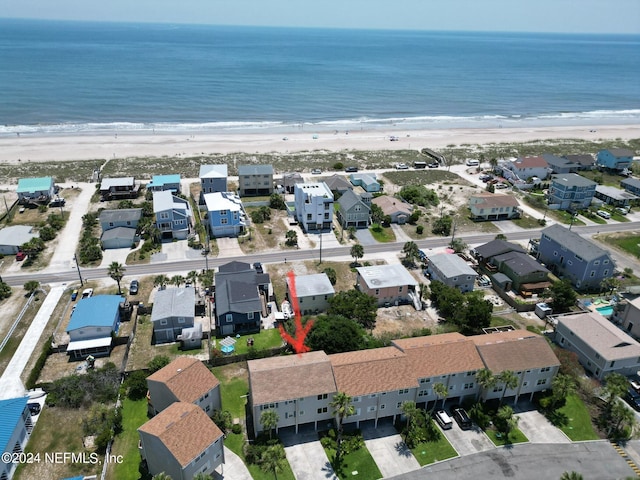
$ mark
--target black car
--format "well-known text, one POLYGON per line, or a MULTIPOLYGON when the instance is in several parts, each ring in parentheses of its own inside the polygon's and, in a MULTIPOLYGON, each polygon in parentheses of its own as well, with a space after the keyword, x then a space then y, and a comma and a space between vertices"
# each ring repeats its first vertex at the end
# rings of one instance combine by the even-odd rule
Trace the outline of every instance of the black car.
POLYGON ((41 409, 41 407, 39 403, 33 402, 31 402, 27 404, 27 405, 32 416, 38 415, 40 413, 41 409))
POLYGON ((257 262, 253 264, 253 266, 257 273, 260 274, 264 273, 263 271, 263 267, 261 263, 259 262, 257 262))
POLYGON ((458 424, 460 428, 464 430, 472 428, 472 422, 468 414, 463 408, 458 406, 454 406, 451 410, 453 418, 458 424))
POLYGON ((637 392, 631 388, 629 388, 624 398, 630 406, 631 406, 636 410, 640 411, 640 393, 637 392))
POLYGON ((345 170, 346 173, 351 173, 358 172, 358 167, 352 166, 348 166, 350 167, 346 167, 345 170))
POLYGON ((139 287, 139 281, 137 280, 132 280, 130 284, 129 291, 130 294, 134 295, 138 293, 139 287))

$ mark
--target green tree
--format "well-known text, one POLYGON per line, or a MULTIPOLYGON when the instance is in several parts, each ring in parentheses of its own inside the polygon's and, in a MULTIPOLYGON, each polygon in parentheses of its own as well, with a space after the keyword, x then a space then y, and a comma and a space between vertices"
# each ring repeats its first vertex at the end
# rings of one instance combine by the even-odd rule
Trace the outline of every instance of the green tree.
POLYGON ((151 374, 159 370, 169 364, 171 360, 168 356, 164 355, 156 355, 147 365, 150 374, 151 374))
MULTIPOLYGON (((442 407, 440 408, 444 408, 444 404, 448 395, 448 389, 445 384, 439 383, 435 383, 433 386, 434 393, 436 394, 437 399, 442 399, 442 407)), ((437 400, 434 403, 434 408, 432 408, 432 412, 435 407, 437 400)))
POLYGON ((279 416, 277 412, 272 409, 265 410, 261 413, 260 420, 260 424, 262 425, 263 429, 268 431, 270 441, 272 438, 272 434, 273 430, 277 427, 279 420, 279 416))
POLYGON ((566 279, 554 282, 549 289, 549 294, 554 312, 558 313, 567 311, 570 308, 575 304, 577 298, 577 294, 569 280, 566 279))
POLYGON ((516 373, 510 370, 505 370, 497 375, 497 380, 498 384, 502 385, 502 392, 499 405, 500 404, 501 406, 506 394, 507 390, 511 390, 517 387, 519 379, 516 373))
POLYGON ((636 422, 634 412, 629 409, 621 400, 616 399, 611 408, 608 422, 607 435, 610 438, 628 438, 636 422))
POLYGON ((449 215, 445 215, 438 219, 433 222, 432 231, 433 234, 438 235, 445 236, 445 237, 450 235, 452 226, 452 219, 449 215))
POLYGON ((579 473, 574 471, 569 472, 565 471, 561 476, 559 480, 583 480, 583 476, 579 473))
POLYGON ((495 240, 502 240, 506 241, 507 240, 507 236, 501 232, 494 237, 495 240))
POLYGON ((576 391, 576 383, 573 377, 569 375, 559 373, 552 379, 552 400, 551 400, 553 408, 554 408, 564 402, 567 397, 576 391))
POLYGON ((162 275, 157 275, 154 279, 154 287, 160 287, 160 289, 164 289, 169 282, 169 278, 167 275, 161 274, 162 275))
POLYGON ((294 246, 298 244, 298 240, 297 233, 295 230, 288 230, 286 233, 285 238, 286 236, 286 242, 285 242, 287 246, 294 246))
POLYGON ((337 437, 336 462, 338 464, 340 463, 343 432, 343 423, 345 418, 354 414, 355 412, 355 408, 352 403, 352 397, 343 392, 338 392, 334 395, 333 400, 330 404, 333 410, 333 413, 336 419, 337 429, 338 432, 337 437))
POLYGON ((430 285, 430 299, 439 312, 445 319, 459 323, 459 316, 465 312, 464 307, 466 304, 465 296, 456 288, 450 287, 439 281, 432 281, 430 285))
POLYGON ((23 286, 26 291, 30 294, 31 294, 40 288, 40 283, 35 280, 31 280, 26 282, 23 286))
POLYGON ((185 283, 185 278, 181 275, 175 275, 170 278, 170 283, 175 286, 178 287, 184 283, 185 283))
POLYGON ((403 433, 404 433, 404 440, 409 448, 413 448, 424 439, 421 431, 424 423, 424 416, 421 409, 417 408, 415 402, 411 401, 404 401, 401 406, 402 413, 405 415, 407 423, 403 433))
POLYGON ((409 265, 415 265, 419 257, 419 249, 417 244, 412 241, 408 241, 403 246, 402 252, 404 255, 404 262, 409 265))
POLYGON ((127 397, 132 400, 136 401, 145 398, 148 389, 146 380, 147 374, 142 370, 137 370, 128 375, 125 382, 125 386, 127 391, 127 397))
POLYGON ((497 382, 496 378, 490 370, 485 368, 477 371, 475 377, 478 384, 481 388, 479 392, 479 397, 484 401, 486 398, 486 393, 491 390, 496 386, 497 382))
POLYGON ((467 249, 468 245, 461 239, 460 238, 456 238, 450 243, 450 247, 455 251, 453 252, 459 253, 463 252, 467 249))
POLYGON ((337 281, 337 274, 336 270, 330 267, 326 267, 323 271, 327 276, 331 284, 331 285, 335 285, 337 281))
POLYGON ((28 255, 34 258, 41 252, 45 249, 45 244, 43 240, 38 237, 34 237, 20 247, 20 250, 24 252, 28 255))
POLYGON ((2 300, 11 296, 12 290, 10 286, 4 282, 0 280, 0 300, 2 300))
POLYGON ((348 235, 349 233, 349 238, 353 240, 353 239, 357 238, 355 237, 357 229, 353 226, 349 226, 347 229, 348 235))
POLYGON ((275 444, 268 447, 263 451, 260 457, 260 468, 264 471, 273 473, 275 479, 277 480, 277 473, 283 471, 286 466, 286 455, 283 446, 280 444, 275 444))
POLYGON ((441 203, 435 190, 429 189, 422 185, 408 185, 401 188, 399 196, 410 204, 418 205, 426 207, 429 206, 436 206, 441 203))
POLYGON ((276 193, 272 193, 270 196, 270 200, 269 207, 276 210, 286 210, 286 204, 284 199, 280 194, 276 193))
POLYGON ((372 223, 377 224, 382 224, 385 216, 383 211, 381 207, 375 203, 371 203, 371 219, 372 223))
POLYGON ((341 316, 352 320, 356 322, 364 328, 371 331, 375 328, 377 312, 377 302, 376 298, 365 293, 355 289, 339 292, 329 299, 329 305, 328 314, 341 316))
POLYGON ((624 396, 628 388, 628 381, 623 375, 613 372, 604 377, 604 387, 603 392, 606 404, 605 407, 605 412, 610 412, 612 406, 618 397, 624 396))
POLYGON ((121 281, 124 276, 126 270, 124 266, 120 263, 115 261, 109 265, 108 270, 108 274, 113 280, 117 282, 118 290, 118 294, 120 295, 122 294, 121 289, 121 281))
POLYGON ((52 240, 56 237, 56 232, 52 227, 48 226, 42 226, 39 231, 39 235, 42 240, 46 242, 52 240))
POLYGON ((496 419, 495 424, 498 431, 504 434, 505 438, 508 439, 509 435, 517 426, 519 418, 515 416, 513 410, 510 406, 504 405, 499 408, 496 414, 496 419))
POLYGON ((621 282, 618 278, 614 277, 607 277, 602 280, 600 284, 600 287, 602 291, 608 291, 610 295, 611 294, 612 294, 614 290, 620 287, 621 283, 621 282))
POLYGON ((197 282, 200 276, 198 272, 194 270, 190 271, 189 271, 186 277, 187 279, 193 286, 195 289, 197 286, 197 282))
POLYGON ((482 332, 482 329, 490 326, 493 309, 493 304, 489 301, 476 296, 467 296, 465 299, 464 307, 458 317, 462 332, 465 334, 478 334, 482 332))
POLYGON ((360 326, 355 321, 341 316, 331 315, 321 315, 315 321, 306 339, 306 344, 315 351, 323 350, 328 354, 339 353, 349 351, 360 350, 363 346, 363 340, 364 332, 360 326))
POLYGON ((350 250, 350 254, 354 259, 354 264, 358 265, 358 260, 364 256, 364 248, 360 243, 353 245, 350 250))
POLYGON ((172 480, 172 477, 167 474, 163 472, 157 474, 152 477, 152 480, 172 480))

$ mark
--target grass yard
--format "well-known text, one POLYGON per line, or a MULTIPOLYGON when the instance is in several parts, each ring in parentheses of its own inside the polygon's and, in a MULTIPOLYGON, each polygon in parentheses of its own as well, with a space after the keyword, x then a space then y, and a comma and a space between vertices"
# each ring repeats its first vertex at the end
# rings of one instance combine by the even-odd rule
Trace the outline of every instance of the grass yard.
POLYGON ((521 228, 528 229, 540 228, 541 225, 539 224, 537 219, 534 218, 527 215, 525 215, 520 218, 511 220, 514 224, 521 228))
POLYGON ((448 441, 444 435, 440 435, 440 437, 437 441, 420 443, 415 447, 411 451, 421 466, 444 460, 458 456, 458 454, 448 441))
POLYGON ((492 428, 484 430, 487 435, 496 446, 502 446, 519 443, 525 443, 529 441, 522 431, 516 428, 509 433, 508 437, 505 437, 503 434, 492 428))
POLYGON ((640 258, 640 236, 632 234, 621 234, 617 235, 608 235, 604 236, 603 241, 608 244, 613 244, 631 255, 635 256, 636 258, 640 258))
POLYGON ((548 416, 549 420, 558 427, 573 441, 578 441, 597 440, 600 438, 593 427, 591 421, 591 417, 587 408, 579 396, 572 394, 567 397, 565 405, 552 414, 548 416))
POLYGON ((246 362, 237 363, 213 368, 212 371, 221 384, 221 398, 224 409, 230 411, 235 418, 245 419, 245 412, 246 396, 249 390, 248 381, 248 375, 246 362))
POLYGON ((395 235, 393 231, 390 227, 383 227, 377 224, 373 224, 369 229, 372 235, 375 240, 381 243, 387 243, 396 241, 395 235))
POLYGON ((114 441, 111 454, 116 455, 122 455, 123 459, 123 463, 111 463, 108 468, 107 478, 116 478, 120 480, 137 480, 141 478, 139 467, 141 459, 138 449, 138 445, 139 437, 137 429, 148 420, 147 413, 147 400, 143 399, 135 401, 125 398, 122 403, 122 419, 123 431, 118 435, 114 441))
MULTIPOLYGON (((241 335, 238 339, 236 336, 235 353, 238 354, 244 354, 249 352, 250 348, 246 341, 251 338, 254 340, 253 348, 256 351, 264 350, 281 346, 283 342, 278 329, 265 329, 267 330, 262 330, 257 334, 253 334, 241 335)), ((218 348, 219 342, 219 338, 216 341, 216 348, 218 348)))
POLYGON ((438 169, 429 169, 431 170, 415 171, 411 170, 407 171, 401 171, 385 172, 383 176, 387 178, 390 182, 399 186, 412 185, 424 185, 447 182, 454 182, 457 184, 471 186, 471 184, 454 173, 438 169))
POLYGON ((338 469, 334 463, 336 452, 334 448, 323 446, 336 475, 341 479, 357 479, 372 480, 382 478, 382 475, 366 446, 363 442, 361 447, 354 451, 343 455, 338 469))

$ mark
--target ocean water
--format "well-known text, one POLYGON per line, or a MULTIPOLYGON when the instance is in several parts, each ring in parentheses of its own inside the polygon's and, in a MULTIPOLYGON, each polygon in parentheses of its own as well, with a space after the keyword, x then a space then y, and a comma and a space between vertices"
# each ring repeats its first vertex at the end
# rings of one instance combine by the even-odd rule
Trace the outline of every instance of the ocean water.
POLYGON ((0 19, 0 135, 128 131, 229 131, 389 129, 555 125, 623 124, 640 122, 640 36, 439 32, 272 28, 30 21, 0 19))

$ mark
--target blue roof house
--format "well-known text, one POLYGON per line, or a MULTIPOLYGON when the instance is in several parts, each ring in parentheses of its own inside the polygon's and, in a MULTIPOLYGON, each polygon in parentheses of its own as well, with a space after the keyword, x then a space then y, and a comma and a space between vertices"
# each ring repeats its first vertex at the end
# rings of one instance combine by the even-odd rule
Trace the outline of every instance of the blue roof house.
POLYGON ((191 212, 188 201, 174 195, 169 191, 160 191, 153 194, 153 203, 154 213, 156 217, 156 224, 161 233, 163 238, 172 238, 182 240, 187 239, 191 224, 191 212))
POLYGON ((169 191, 173 193, 180 193, 181 188, 180 185, 180 174, 171 174, 169 175, 154 175, 151 181, 146 186, 147 190, 154 191, 169 191))
MULTIPOLYGON (((0 417, 2 420, 0 423, 0 446, 3 453, 22 453, 28 441, 33 425, 27 404, 28 402, 28 397, 15 398, 0 400, 0 417)), ((0 464, 0 479, 11 479, 18 464, 16 463, 2 461, 0 464)))
POLYGON ((602 167, 613 170, 622 170, 630 168, 633 158, 634 153, 630 149, 616 148, 600 150, 597 154, 597 158, 596 163, 598 167, 602 167))
POLYGON ((66 351, 75 359, 84 358, 89 355, 109 355, 112 343, 112 334, 117 334, 120 326, 120 313, 119 308, 123 297, 116 295, 99 295, 79 300, 72 314, 66 331, 70 337, 70 342, 66 351))
POLYGON ((55 195, 55 189, 53 177, 40 177, 36 178, 27 178, 19 179, 17 191, 19 203, 28 203, 32 201, 38 201, 47 202, 55 195))
POLYGON ((377 180, 376 175, 372 173, 356 173, 350 175, 350 182, 355 186, 360 186, 367 192, 371 193, 380 192, 382 189, 380 184, 377 180))

